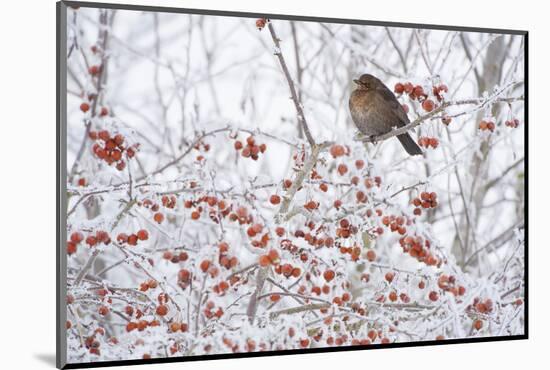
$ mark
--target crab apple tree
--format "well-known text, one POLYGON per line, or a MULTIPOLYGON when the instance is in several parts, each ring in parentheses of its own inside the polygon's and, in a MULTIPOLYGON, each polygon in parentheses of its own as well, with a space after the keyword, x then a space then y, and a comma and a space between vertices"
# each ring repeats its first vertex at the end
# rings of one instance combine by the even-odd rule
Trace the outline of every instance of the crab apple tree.
POLYGON ((368 38, 355 36, 357 26, 304 24, 270 19, 246 20, 198 15, 158 14, 158 18, 188 16, 190 22, 160 22, 149 13, 137 16, 131 12, 81 8, 68 10, 75 24, 68 30, 69 74, 68 118, 67 237, 63 250, 67 253, 66 329, 69 361, 79 362, 349 346, 518 334, 524 329, 524 287, 522 77, 518 73, 520 40, 473 35, 464 42, 474 50, 488 49, 505 58, 501 82, 478 70, 484 63, 468 62, 464 52, 449 44, 455 38, 435 30, 420 34, 422 47, 406 48, 408 40, 417 41, 410 29, 373 29, 368 38), (357 135, 344 102, 350 93, 350 78, 366 61, 380 69, 375 71, 409 112, 409 130, 424 154, 408 157, 393 132, 370 139, 357 135), (394 47, 412 53, 410 60, 401 61, 394 47), (482 77, 485 91, 472 90, 482 77))

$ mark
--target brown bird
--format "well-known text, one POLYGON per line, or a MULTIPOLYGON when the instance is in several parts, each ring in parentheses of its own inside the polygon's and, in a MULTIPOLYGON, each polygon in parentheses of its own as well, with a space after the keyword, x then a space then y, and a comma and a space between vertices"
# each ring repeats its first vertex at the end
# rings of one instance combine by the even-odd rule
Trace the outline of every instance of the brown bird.
MULTIPOLYGON (((378 136, 389 132, 394 128, 403 127, 410 122, 406 112, 393 93, 377 78, 369 74, 362 74, 359 79, 354 80, 358 87, 352 92, 349 101, 349 107, 353 121, 361 133, 367 136, 378 136)), ((405 133, 397 136, 397 137, 407 152, 411 155, 419 155, 423 153, 420 148, 408 133, 405 133)))

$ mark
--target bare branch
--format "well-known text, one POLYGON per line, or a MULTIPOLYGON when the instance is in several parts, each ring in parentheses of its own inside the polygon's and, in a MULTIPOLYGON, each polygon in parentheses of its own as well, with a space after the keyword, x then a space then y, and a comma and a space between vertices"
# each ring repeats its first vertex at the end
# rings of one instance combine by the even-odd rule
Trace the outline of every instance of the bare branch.
POLYGON ((302 104, 299 100, 294 83, 291 76, 281 49, 280 40, 277 36, 274 29, 272 22, 269 22, 268 27, 269 30, 276 48, 275 54, 278 59, 288 84, 291 93, 291 97, 294 103, 297 112, 298 120, 307 139, 311 147, 315 146, 315 141, 312 136, 310 131, 303 111, 302 104))

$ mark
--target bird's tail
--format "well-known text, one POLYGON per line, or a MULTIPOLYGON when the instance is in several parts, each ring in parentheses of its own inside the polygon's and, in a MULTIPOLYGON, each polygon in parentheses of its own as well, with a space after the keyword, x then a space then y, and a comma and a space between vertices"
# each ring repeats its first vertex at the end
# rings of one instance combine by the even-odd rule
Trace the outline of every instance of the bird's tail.
POLYGON ((422 153, 421 149, 420 148, 408 133, 404 133, 406 134, 398 135, 397 137, 407 152, 411 155, 421 155, 422 153))

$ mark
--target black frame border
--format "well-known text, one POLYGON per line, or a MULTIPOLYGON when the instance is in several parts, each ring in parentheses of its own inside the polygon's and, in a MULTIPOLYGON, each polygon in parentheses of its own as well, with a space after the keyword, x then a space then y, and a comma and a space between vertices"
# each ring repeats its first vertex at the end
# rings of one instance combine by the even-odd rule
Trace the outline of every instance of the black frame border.
POLYGON ((352 19, 248 12, 182 8, 157 6, 75 1, 62 0, 56 3, 56 128, 57 135, 56 146, 56 199, 57 203, 56 218, 56 367, 60 369, 71 369, 170 363, 291 355, 379 349, 384 349, 441 345, 525 340, 529 338, 529 312, 528 285, 529 275, 528 240, 529 236, 528 219, 529 210, 528 193, 528 180, 529 134, 528 127, 529 103, 528 46, 529 32, 525 30, 487 28, 399 22, 392 22, 352 19), (66 331, 65 327, 66 317, 66 270, 67 262, 64 244, 66 237, 66 130, 67 126, 66 115, 66 53, 67 49, 66 30, 67 6, 77 6, 85 8, 96 8, 169 13, 207 15, 246 18, 257 18, 264 17, 272 19, 373 26, 387 26, 391 27, 502 34, 519 35, 524 37, 524 136, 525 140, 524 179, 525 191, 524 198, 525 224, 524 263, 525 267, 524 282, 524 334, 520 335, 423 341, 398 343, 316 348, 244 353, 234 353, 158 358, 145 360, 139 359, 82 363, 66 363, 66 331))

